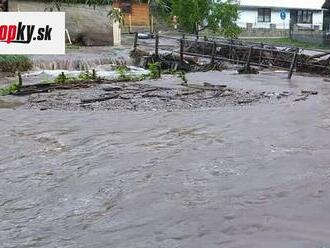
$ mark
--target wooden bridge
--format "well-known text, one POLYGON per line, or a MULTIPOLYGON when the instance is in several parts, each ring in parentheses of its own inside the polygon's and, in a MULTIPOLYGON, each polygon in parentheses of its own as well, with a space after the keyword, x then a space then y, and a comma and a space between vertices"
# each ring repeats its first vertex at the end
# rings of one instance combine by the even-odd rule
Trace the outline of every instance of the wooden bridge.
POLYGON ((151 52, 153 57, 160 58, 161 54, 171 53, 178 57, 178 63, 183 64, 187 57, 193 57, 209 59, 211 65, 217 62, 222 61, 243 65, 247 70, 253 66, 268 68, 273 69, 287 70, 290 80, 294 71, 313 73, 323 75, 330 75, 330 51, 320 50, 306 50, 297 47, 276 45, 268 44, 260 42, 253 42, 237 39, 229 39, 214 37, 202 37, 184 35, 180 38, 167 36, 156 35, 154 41, 139 39, 136 33, 134 44, 134 51, 139 49, 151 52))

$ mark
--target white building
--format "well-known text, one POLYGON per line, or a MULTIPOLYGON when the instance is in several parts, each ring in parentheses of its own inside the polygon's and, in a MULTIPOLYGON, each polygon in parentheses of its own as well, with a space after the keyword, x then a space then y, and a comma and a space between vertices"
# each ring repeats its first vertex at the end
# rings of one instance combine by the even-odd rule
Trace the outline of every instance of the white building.
POLYGON ((240 8, 239 18, 236 23, 242 28, 262 28, 285 29, 290 29, 290 19, 292 23, 302 27, 306 27, 318 30, 322 30, 323 24, 323 11, 322 6, 326 0, 305 0, 301 1, 297 0, 239 0, 240 8))

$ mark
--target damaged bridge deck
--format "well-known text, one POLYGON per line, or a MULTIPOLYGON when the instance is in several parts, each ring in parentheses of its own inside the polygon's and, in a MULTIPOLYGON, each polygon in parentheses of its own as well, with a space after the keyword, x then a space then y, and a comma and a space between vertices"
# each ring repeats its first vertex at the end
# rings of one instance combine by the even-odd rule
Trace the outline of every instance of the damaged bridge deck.
POLYGON ((262 43, 250 42, 237 39, 229 39, 210 37, 204 37, 202 38, 183 35, 181 38, 162 36, 157 35, 153 41, 138 39, 138 35, 135 36, 134 49, 135 53, 146 52, 154 58, 163 62, 170 60, 175 61, 176 66, 180 64, 182 68, 186 64, 196 63, 197 58, 207 59, 210 66, 223 62, 228 62, 236 64, 243 65, 243 70, 248 72, 252 66, 284 70, 288 70, 288 78, 291 78, 294 71, 311 73, 323 75, 330 75, 330 51, 312 50, 308 50, 308 52, 301 48, 289 46, 281 46, 262 43))

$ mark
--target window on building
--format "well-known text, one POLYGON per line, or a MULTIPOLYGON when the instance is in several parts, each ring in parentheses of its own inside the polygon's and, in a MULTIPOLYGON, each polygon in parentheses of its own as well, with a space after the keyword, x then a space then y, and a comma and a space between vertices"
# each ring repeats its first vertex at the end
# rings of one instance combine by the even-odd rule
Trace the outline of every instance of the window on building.
POLYGON ((8 11, 8 0, 0 0, 0 12, 8 11))
POLYGON ((298 23, 303 23, 312 24, 313 18, 313 12, 309 10, 298 10, 297 16, 298 20, 297 19, 298 23))
POLYGON ((127 14, 131 13, 132 5, 132 1, 130 0, 121 0, 119 5, 121 10, 122 10, 123 13, 127 14))
POLYGON ((259 8, 258 11, 258 22, 271 22, 271 9, 267 8, 259 8))

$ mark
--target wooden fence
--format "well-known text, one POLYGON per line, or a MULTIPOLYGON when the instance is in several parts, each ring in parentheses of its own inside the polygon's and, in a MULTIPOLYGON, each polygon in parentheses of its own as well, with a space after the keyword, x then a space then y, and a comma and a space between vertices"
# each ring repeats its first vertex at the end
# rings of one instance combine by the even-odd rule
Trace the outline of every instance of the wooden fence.
POLYGON ((139 47, 144 47, 148 50, 152 51, 155 58, 159 58, 160 52, 170 52, 179 55, 179 63, 184 63, 185 56, 190 56, 209 59, 211 64, 215 63, 218 61, 224 61, 237 64, 241 64, 248 68, 251 66, 256 66, 275 69, 288 70, 288 78, 291 79, 292 75, 295 70, 303 72, 318 73, 324 75, 330 75, 330 59, 324 60, 319 60, 320 57, 330 54, 330 51, 316 50, 309 50, 309 52, 315 55, 306 55, 303 50, 297 47, 277 45, 267 44, 260 42, 252 42, 236 39, 229 39, 214 37, 201 37, 184 35, 180 38, 176 37, 164 36, 156 35, 153 43, 152 42, 139 39, 137 33, 134 42, 134 51, 139 47))

